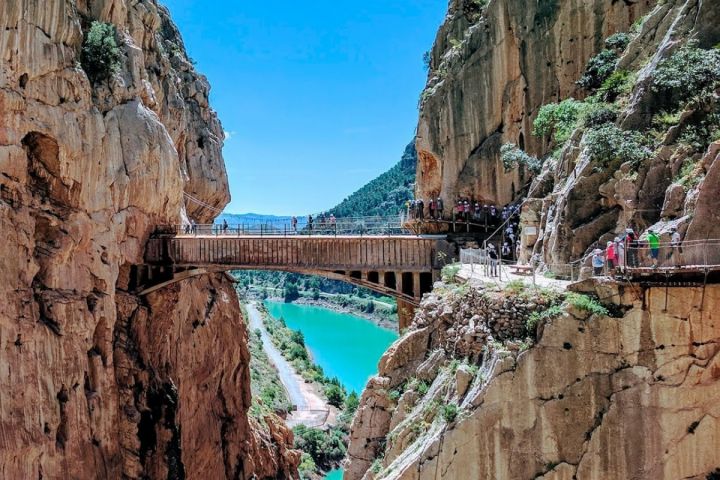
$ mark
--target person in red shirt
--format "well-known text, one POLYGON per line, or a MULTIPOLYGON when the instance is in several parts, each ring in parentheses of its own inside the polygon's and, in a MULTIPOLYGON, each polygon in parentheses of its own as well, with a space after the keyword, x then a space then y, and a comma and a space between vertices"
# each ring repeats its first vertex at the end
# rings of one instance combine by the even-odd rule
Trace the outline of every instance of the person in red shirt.
POLYGON ((606 257, 608 272, 610 273, 614 270, 617 256, 616 255, 615 244, 610 240, 607 244, 606 253, 606 257))

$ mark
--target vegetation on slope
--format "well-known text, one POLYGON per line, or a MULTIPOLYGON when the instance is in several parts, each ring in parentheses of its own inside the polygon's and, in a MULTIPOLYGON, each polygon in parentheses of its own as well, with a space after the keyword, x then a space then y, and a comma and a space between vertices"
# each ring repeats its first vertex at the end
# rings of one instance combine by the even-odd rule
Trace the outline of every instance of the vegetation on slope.
POLYGON ((307 301, 317 302, 322 305, 335 306, 341 309, 360 314, 370 315, 375 319, 385 322, 396 322, 397 305, 394 299, 360 287, 356 287, 348 283, 322 277, 285 272, 265 271, 238 271, 233 273, 239 284, 238 290, 240 294, 248 297, 260 299, 273 298, 280 298, 287 302, 292 302, 301 299, 307 301))
MULTIPOLYGON (((348 393, 337 378, 328 378, 320 366, 312 362, 304 342, 303 333, 288 328, 283 319, 277 319, 270 315, 263 307, 259 306, 263 318, 263 322, 275 345, 303 378, 320 386, 329 404, 341 409, 337 424, 327 429, 312 428, 301 425, 295 427, 295 448, 304 452, 300 468, 300 472, 303 478, 310 478, 319 471, 326 471, 338 466, 345 456, 347 448, 350 423, 359 403, 358 395, 354 392, 348 393)), ((257 384, 266 386, 265 390, 260 390, 260 407, 271 401, 278 401, 273 388, 275 381, 268 388, 267 381, 260 380, 257 384), (262 398, 264 393, 269 399, 262 398)), ((270 363, 264 353, 255 360, 270 363)), ((253 388, 254 398, 257 391, 253 388)), ((253 409, 257 405, 254 400, 253 409)), ((252 350, 253 358, 256 352, 252 350)), ((283 391, 283 398, 287 401, 283 391)), ((272 372, 267 372, 272 376, 272 372)))
POLYGON ((249 333, 249 346, 251 357, 250 365, 251 379, 251 388, 253 400, 250 413, 255 418, 261 421, 264 416, 270 413, 286 413, 290 411, 291 407, 289 399, 276 370, 263 348, 260 331, 256 330, 249 333))
POLYGON ((334 208, 328 211, 338 217, 377 216, 386 216, 399 214, 403 211, 405 202, 414 196, 413 192, 415 179, 417 159, 414 142, 407 146, 400 162, 389 170, 359 189, 334 208))

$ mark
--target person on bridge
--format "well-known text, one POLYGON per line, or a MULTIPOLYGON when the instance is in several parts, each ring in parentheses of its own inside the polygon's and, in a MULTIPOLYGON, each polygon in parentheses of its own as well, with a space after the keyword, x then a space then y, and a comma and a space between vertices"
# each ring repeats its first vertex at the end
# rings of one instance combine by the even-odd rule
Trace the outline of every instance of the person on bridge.
POLYGON ((638 253, 639 243, 637 235, 633 229, 633 228, 628 227, 625 232, 625 238, 624 238, 626 249, 627 265, 632 268, 638 266, 638 253))
POLYGON ((429 211, 429 217, 431 220, 435 218, 436 209, 436 205, 434 197, 431 197, 428 205, 429 211))
POLYGON ((422 199, 418 199, 416 204, 417 208, 417 219, 422 220, 424 220, 424 202, 422 199))
POLYGON ((626 265, 626 261, 625 244, 619 237, 614 238, 616 261, 617 265, 622 271, 626 265))
POLYGON ((438 220, 442 220, 443 216, 444 205, 442 200, 439 196, 437 199, 436 206, 436 217, 438 220))
POLYGON ((657 234, 653 229, 649 229, 647 238, 650 249, 650 257, 652 261, 652 268, 657 268, 659 253, 659 238, 657 234))
POLYGON ((614 270, 616 265, 616 256, 615 243, 611 241, 608 241, 606 247, 606 251, 605 253, 608 271, 611 275, 614 270))
POLYGON ((292 216, 291 219, 291 227, 293 231, 293 232, 297 233, 297 225, 298 221, 296 216, 292 216))
POLYGON ((593 252, 592 258, 593 276, 602 276, 603 272, 604 264, 604 260, 602 254, 602 250, 596 248, 593 252))
POLYGON ((223 234, 227 234, 228 229, 229 227, 228 223, 226 219, 223 219, 223 227, 222 225, 223 234))
POLYGON ((671 248, 667 255, 667 258, 670 259, 674 257, 674 262, 673 262, 676 267, 679 265, 680 257, 683 252, 681 244, 681 235, 674 226, 671 230, 671 248))
POLYGON ((337 220, 335 216, 331 212, 329 219, 331 229, 335 232, 336 230, 337 224, 337 220))
POLYGON ((308 229, 311 233, 313 229, 313 218, 312 214, 309 214, 308 216, 307 223, 308 229))

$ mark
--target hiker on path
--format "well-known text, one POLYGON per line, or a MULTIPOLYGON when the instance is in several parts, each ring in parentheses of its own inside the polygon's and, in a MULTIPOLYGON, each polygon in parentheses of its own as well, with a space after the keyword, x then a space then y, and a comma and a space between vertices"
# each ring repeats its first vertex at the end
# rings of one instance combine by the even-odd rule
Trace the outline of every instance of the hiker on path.
POLYGON ((593 273, 594 276, 602 276, 603 272, 604 264, 604 260, 602 254, 602 250, 598 249, 593 251, 592 261, 593 273))
POLYGON ((652 268, 657 268, 658 264, 659 250, 659 237, 653 229, 649 229, 647 238, 650 249, 650 257, 652 261, 652 268))
POLYGON ((681 235, 674 226, 671 230, 671 249, 667 256, 668 259, 673 258, 673 263, 676 267, 680 265, 679 261, 681 256, 683 252, 681 244, 681 235))

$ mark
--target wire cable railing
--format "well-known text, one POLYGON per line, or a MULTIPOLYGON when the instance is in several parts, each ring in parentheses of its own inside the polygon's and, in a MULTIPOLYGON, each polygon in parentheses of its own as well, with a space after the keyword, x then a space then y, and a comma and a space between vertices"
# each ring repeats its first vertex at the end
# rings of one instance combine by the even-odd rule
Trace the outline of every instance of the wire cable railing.
POLYGON ((260 222, 250 222, 234 224, 225 223, 203 224, 187 223, 157 227, 156 234, 179 236, 221 236, 225 237, 236 236, 282 237, 299 236, 390 236, 399 235, 408 236, 418 234, 405 225, 399 215, 389 217, 379 217, 325 218, 321 220, 305 221, 301 223, 299 219, 295 222, 286 219, 276 220, 267 220, 260 222))

